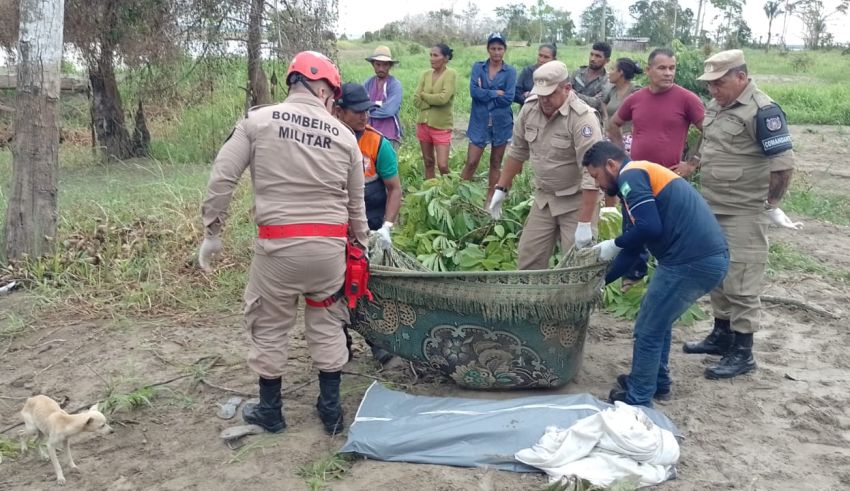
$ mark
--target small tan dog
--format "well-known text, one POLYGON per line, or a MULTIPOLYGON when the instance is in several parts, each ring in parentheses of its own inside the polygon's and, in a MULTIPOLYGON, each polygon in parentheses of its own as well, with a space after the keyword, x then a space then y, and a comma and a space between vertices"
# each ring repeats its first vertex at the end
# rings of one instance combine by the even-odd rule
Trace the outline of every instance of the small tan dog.
POLYGON ((38 395, 27 399, 21 413, 25 426, 21 438, 21 450, 26 451, 26 436, 36 436, 40 452, 44 458, 49 457, 54 467, 58 484, 65 484, 65 478, 56 454, 56 448, 62 446, 66 455, 68 464, 71 469, 78 469, 71 456, 69 441, 72 436, 85 432, 93 432, 101 434, 108 434, 113 432, 112 428, 107 424, 105 416, 98 410, 97 403, 87 411, 76 414, 69 414, 60 408, 59 404, 48 396, 38 395), (48 455, 44 454, 41 444, 45 439, 48 455))

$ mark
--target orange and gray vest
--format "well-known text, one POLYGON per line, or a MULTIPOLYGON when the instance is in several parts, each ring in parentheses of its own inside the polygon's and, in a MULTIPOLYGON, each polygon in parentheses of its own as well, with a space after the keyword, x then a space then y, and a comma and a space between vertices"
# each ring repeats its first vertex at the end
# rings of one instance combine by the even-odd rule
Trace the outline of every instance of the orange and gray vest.
POLYGON ((383 226, 387 197, 385 184, 377 172, 377 159, 383 136, 371 126, 367 125, 363 133, 358 136, 358 144, 363 156, 363 163, 365 182, 365 191, 364 196, 369 229, 376 230, 383 226))

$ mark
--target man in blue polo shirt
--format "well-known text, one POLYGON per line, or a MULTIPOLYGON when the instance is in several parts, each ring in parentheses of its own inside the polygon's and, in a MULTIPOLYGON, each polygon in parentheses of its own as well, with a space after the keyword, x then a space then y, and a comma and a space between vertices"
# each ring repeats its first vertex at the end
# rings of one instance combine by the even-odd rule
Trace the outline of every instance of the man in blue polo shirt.
POLYGON ((689 183, 665 167, 645 161, 630 161, 622 149, 610 142, 602 141, 593 145, 584 155, 583 164, 599 186, 610 196, 619 196, 627 213, 622 220, 630 220, 633 225, 617 238, 604 241, 594 247, 602 260, 613 260, 606 277, 606 283, 612 282, 626 273, 645 246, 659 262, 642 302, 634 328, 634 343, 631 373, 617 377, 618 386, 609 395, 610 402, 621 401, 629 404, 651 406, 651 398, 668 399, 672 382, 669 375, 668 363, 673 323, 699 298, 720 284, 727 272, 729 261, 728 248, 723 232, 706 202, 689 183))

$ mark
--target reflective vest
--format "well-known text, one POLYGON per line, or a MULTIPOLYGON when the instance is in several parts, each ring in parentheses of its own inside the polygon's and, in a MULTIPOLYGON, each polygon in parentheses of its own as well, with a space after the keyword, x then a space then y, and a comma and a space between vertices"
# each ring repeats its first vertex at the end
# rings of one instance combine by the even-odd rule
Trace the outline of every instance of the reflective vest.
POLYGON ((386 188, 377 171, 377 159, 383 136, 368 124, 365 130, 358 138, 358 144, 363 156, 363 163, 365 182, 365 191, 364 195, 368 224, 370 230, 376 230, 382 227, 384 219, 387 197, 386 188))

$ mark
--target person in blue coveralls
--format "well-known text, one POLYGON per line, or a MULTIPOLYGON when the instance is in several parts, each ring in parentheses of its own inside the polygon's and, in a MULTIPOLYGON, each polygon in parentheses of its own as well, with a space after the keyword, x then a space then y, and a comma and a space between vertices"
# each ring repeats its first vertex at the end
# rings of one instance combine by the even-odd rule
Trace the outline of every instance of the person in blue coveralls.
POLYGON ((497 31, 489 35, 487 40, 488 60, 474 63, 470 77, 470 92, 472 100, 471 112, 467 132, 469 142, 466 163, 461 174, 462 179, 472 180, 475 174, 484 150, 488 144, 491 146, 488 179, 488 193, 486 202, 489 202, 500 177, 502 160, 508 143, 512 136, 513 116, 511 105, 514 99, 517 75, 515 68, 503 61, 507 46, 505 38, 497 31))

